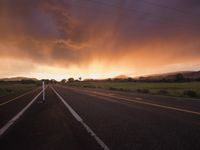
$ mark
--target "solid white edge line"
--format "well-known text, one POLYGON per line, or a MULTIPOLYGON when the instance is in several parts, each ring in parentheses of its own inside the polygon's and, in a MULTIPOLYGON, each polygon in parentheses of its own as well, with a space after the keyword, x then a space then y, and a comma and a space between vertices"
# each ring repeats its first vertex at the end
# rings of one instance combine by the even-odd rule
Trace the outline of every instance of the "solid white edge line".
POLYGON ((97 136, 94 132, 83 120, 75 111, 61 96, 53 87, 51 87, 54 92, 60 99, 63 103, 68 109, 70 112, 75 118, 78 122, 80 122, 87 131, 89 133, 90 133, 91 136, 94 137, 94 138, 96 141, 101 147, 102 148, 105 150, 110 150, 110 148, 97 136))
POLYGON ((15 123, 24 113, 33 103, 40 95, 42 92, 42 91, 38 93, 33 100, 26 105, 21 111, 10 120, 0 129, 0 137, 15 123))

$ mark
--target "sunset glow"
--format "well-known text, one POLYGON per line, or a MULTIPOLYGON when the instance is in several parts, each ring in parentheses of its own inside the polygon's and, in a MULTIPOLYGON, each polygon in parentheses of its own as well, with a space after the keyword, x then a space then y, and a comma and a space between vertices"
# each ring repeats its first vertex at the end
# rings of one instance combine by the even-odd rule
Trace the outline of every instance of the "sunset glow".
POLYGON ((200 70, 200 32, 199 19, 200 9, 196 6, 200 6, 199 1, 194 0, 190 1, 186 0, 164 1, 157 1, 162 6, 171 6, 184 10, 187 14, 168 9, 161 8, 157 6, 149 5, 141 1, 123 0, 96 1, 84 0, 46 0, 42 1, 38 0, 33 1, 25 0, 1 0, 0 5, 0 78, 18 76, 23 76, 34 77, 39 79, 46 78, 59 80, 71 77, 77 78, 81 77, 85 79, 90 78, 98 79, 111 78, 120 75, 126 75, 132 77, 143 75, 190 70, 200 70))

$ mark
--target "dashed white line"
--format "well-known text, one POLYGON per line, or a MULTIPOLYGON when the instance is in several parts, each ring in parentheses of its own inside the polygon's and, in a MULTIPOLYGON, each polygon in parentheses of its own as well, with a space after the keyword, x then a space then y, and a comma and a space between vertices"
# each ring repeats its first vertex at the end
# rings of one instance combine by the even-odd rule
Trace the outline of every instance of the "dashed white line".
POLYGON ((5 124, 0 130, 0 137, 15 123, 25 112, 33 103, 40 95, 42 92, 42 91, 36 95, 34 99, 25 106, 20 112, 5 124))
POLYGON ((105 150, 110 150, 110 148, 97 136, 94 132, 83 120, 73 109, 62 97, 53 87, 51 87, 54 92, 60 99, 63 103, 68 109, 73 116, 74 116, 76 120, 80 122, 87 131, 89 133, 90 133, 91 136, 94 137, 94 138, 96 141, 101 147, 102 148, 105 150))

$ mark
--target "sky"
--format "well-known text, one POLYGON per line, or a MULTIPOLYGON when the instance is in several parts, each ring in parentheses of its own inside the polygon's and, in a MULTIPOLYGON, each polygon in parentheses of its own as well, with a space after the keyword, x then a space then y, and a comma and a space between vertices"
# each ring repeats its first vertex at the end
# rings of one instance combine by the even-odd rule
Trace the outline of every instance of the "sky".
POLYGON ((85 78, 109 78, 121 75, 126 75, 132 77, 153 74, 190 70, 200 70, 200 0, 99 0, 13 0, 0 0, 0 78, 20 76, 33 77, 40 79, 47 78, 60 80, 64 78, 72 77, 76 78, 80 77, 85 78))

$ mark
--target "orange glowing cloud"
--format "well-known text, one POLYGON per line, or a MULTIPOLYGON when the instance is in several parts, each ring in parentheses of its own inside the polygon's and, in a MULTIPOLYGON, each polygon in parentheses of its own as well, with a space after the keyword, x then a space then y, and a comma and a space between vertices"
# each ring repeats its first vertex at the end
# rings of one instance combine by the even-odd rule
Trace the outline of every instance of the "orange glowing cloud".
MULTIPOLYGON (((84 78, 107 78, 123 74, 131 76, 135 76, 147 74, 183 70, 198 70, 200 63, 200 32, 196 16, 191 14, 194 17, 178 14, 174 15, 170 10, 159 9, 156 7, 149 6, 139 1, 131 2, 121 0, 115 1, 109 0, 114 5, 107 5, 107 1, 103 1, 103 5, 95 2, 87 1, 81 1, 78 3, 72 0, 47 0, 41 1, 17 0, 13 2, 12 0, 1 0, 0 5, 0 67, 2 71, 0 77, 13 76, 29 76, 41 78, 55 78, 60 79, 72 76, 77 77, 81 76, 84 78), (134 13, 133 7, 138 9, 134 13), (144 9, 149 13, 143 13, 144 9)), ((181 2, 174 0, 173 6, 179 6, 191 12, 199 13, 200 4, 194 0, 189 2, 185 0, 181 2)))

